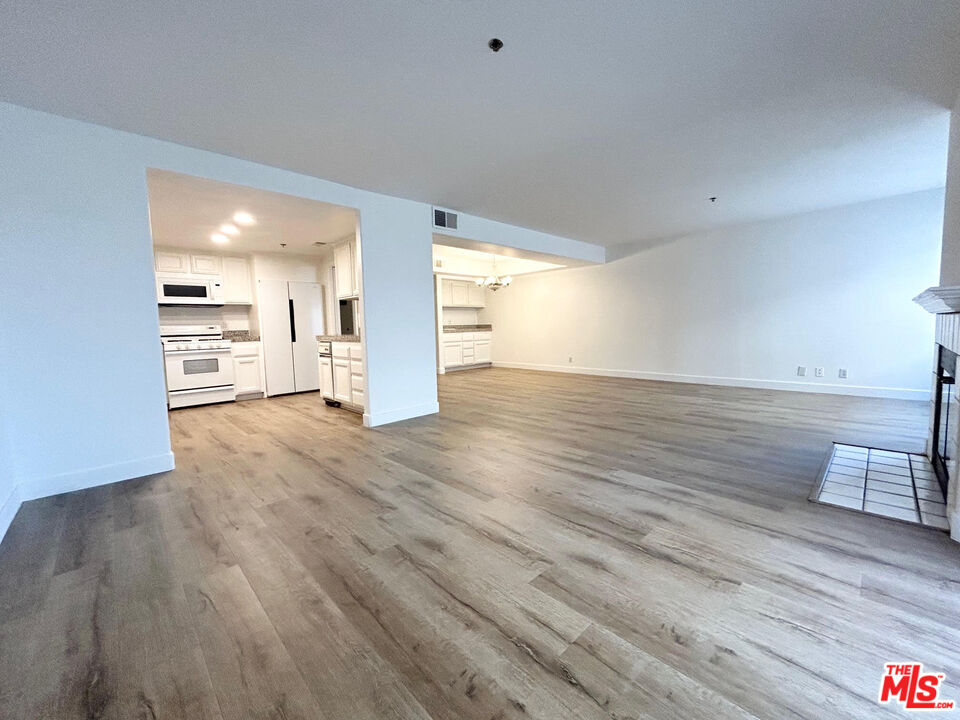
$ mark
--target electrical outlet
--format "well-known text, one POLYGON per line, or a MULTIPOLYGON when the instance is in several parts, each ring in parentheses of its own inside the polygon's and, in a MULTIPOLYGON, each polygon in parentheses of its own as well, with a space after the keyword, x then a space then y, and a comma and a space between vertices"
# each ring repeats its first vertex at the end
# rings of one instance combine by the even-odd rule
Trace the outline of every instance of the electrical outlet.
POLYGON ((806 376, 806 367, 804 366, 798 366, 797 371, 797 376, 802 377, 806 376))
POLYGON ((840 368, 838 371, 838 377, 841 379, 847 379, 848 376, 846 368, 840 368))
POLYGON ((572 363, 573 361, 573 356, 569 356, 568 359, 568 363, 572 363))
POLYGON ((815 370, 815 377, 824 377, 824 368, 822 367, 816 367, 815 370))

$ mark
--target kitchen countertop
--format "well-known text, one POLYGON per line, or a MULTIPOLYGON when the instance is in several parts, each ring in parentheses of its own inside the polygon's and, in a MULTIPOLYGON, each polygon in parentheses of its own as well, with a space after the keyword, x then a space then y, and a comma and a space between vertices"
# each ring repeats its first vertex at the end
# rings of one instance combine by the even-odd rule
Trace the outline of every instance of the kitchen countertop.
POLYGON ((473 332, 485 332, 492 331, 492 325, 488 324, 477 324, 475 325, 444 325, 443 330, 445 333, 450 332, 450 333, 473 332))
POLYGON ((258 335, 248 330, 224 330, 222 333, 224 339, 234 342, 258 342, 260 339, 258 335))
POLYGON ((319 335, 315 337, 319 341, 342 342, 360 342, 360 337, 357 335, 319 335))

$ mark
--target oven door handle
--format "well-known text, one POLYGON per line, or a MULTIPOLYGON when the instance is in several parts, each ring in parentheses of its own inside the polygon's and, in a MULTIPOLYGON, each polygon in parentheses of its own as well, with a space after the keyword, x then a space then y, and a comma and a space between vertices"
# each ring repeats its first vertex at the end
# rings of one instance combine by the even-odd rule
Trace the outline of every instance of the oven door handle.
POLYGON ((175 390, 169 391, 169 395, 183 395, 203 393, 233 389, 235 385, 224 385, 220 386, 214 386, 191 389, 175 390))
POLYGON ((163 355, 175 355, 196 353, 215 354, 228 354, 232 351, 228 348, 218 348, 216 349, 203 349, 181 350, 165 350, 163 355))

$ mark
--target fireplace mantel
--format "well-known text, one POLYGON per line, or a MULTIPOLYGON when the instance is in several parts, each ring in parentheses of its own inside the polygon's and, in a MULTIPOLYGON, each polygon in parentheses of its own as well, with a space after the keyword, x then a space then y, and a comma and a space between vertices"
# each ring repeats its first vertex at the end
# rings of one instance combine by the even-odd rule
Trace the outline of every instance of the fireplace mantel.
POLYGON ((913 300, 930 313, 937 314, 945 314, 960 313, 960 286, 937 286, 929 288, 917 296, 913 300))

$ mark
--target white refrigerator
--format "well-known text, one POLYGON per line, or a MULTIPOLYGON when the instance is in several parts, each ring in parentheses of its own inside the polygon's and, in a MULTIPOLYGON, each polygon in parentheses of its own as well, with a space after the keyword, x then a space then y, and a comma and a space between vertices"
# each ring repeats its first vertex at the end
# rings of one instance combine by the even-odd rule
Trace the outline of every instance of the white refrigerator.
POLYGON ((316 335, 324 334, 323 285, 319 283, 258 279, 257 297, 267 394, 269 396, 320 389, 320 382, 316 335))

